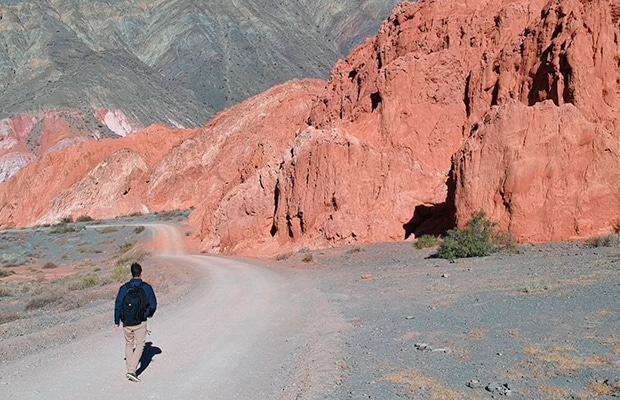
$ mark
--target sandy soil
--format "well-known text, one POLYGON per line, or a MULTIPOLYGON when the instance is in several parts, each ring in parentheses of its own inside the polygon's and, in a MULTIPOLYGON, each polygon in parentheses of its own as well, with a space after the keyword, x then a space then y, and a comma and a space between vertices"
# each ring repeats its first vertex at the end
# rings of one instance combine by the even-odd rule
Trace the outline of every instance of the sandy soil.
POLYGON ((589 248, 578 242, 521 247, 517 254, 499 253, 489 257, 451 261, 433 258, 434 250, 416 250, 409 242, 301 252, 281 261, 251 260, 185 254, 178 234, 158 224, 159 251, 143 262, 146 278, 160 295, 160 308, 149 324, 150 334, 140 384, 124 380, 123 335, 112 332, 112 298, 77 309, 0 324, 0 399, 59 399, 131 397, 161 399, 403 399, 486 399, 507 396, 520 399, 611 399, 620 396, 620 295, 620 251, 616 248, 589 248))

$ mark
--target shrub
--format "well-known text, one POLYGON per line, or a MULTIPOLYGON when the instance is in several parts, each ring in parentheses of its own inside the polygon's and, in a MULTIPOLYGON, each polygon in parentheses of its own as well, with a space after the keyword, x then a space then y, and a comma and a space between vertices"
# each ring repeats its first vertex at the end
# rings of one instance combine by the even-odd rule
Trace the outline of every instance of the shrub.
POLYGON ((0 278, 8 277, 9 276, 15 273, 11 270, 6 270, 0 269, 0 278))
POLYGON ((76 220, 76 222, 88 222, 92 221, 92 218, 90 216, 84 215, 83 216, 79 216, 76 220))
POLYGON ((34 310, 43 308, 49 305, 57 304, 63 299, 63 294, 59 292, 51 292, 45 293, 40 295, 33 298, 27 303, 26 307, 26 311, 34 310))
POLYGON ((416 249, 420 249, 438 246, 440 242, 440 239, 434 236, 426 234, 424 234, 418 238, 414 245, 416 249))
POLYGON ((2 324, 10 322, 19 319, 20 317, 18 313, 12 311, 8 311, 4 312, 5 311, 1 312, 0 313, 0 324, 2 324))
POLYGON ((5 287, 0 287, 0 297, 9 297, 13 296, 13 292, 9 289, 5 287))
POLYGON ((99 233, 104 234, 117 232, 119 230, 115 227, 111 226, 109 227, 105 227, 100 230, 99 229, 99 233))
POLYGON ((360 246, 356 246, 346 251, 346 254, 352 254, 357 253, 362 251, 362 248, 360 246))
POLYGON ((608 235, 597 236, 586 239, 585 244, 589 247, 612 247, 620 244, 620 236, 617 234, 606 234, 608 235))
POLYGON ((123 254, 130 250, 133 246, 133 244, 131 243, 126 243, 120 246, 119 247, 119 251, 123 254))
POLYGON ((126 260, 123 259, 118 261, 112 270, 111 275, 112 279, 116 280, 115 281, 128 279, 130 275, 130 263, 126 260))
POLYGON ((506 233, 496 232, 495 228, 496 224, 488 220, 484 211, 478 211, 472 215, 472 218, 468 221, 465 229, 456 228, 448 231, 446 236, 441 243, 438 252, 438 257, 453 260, 457 258, 474 257, 478 257, 490 255, 498 249, 515 244, 512 238, 506 233))
POLYGON ((276 261, 283 261, 289 258, 293 255, 293 252, 285 252, 287 253, 282 253, 277 255, 275 258, 276 261))
POLYGON ((24 254, 14 253, 2 253, 0 256, 0 266, 5 267, 15 267, 23 265, 28 262, 28 258, 24 254))
POLYGON ((311 253, 305 254, 301 261, 308 263, 313 261, 314 259, 312 254, 311 253))
POLYGON ((85 288, 89 288, 97 285, 97 279, 95 275, 86 275, 81 277, 80 282, 82 287, 85 288))
POLYGON ((69 225, 65 222, 61 222, 61 223, 55 225, 51 227, 50 233, 55 234, 61 234, 66 233, 73 232, 77 231, 75 227, 71 225, 69 225))
POLYGON ((135 227, 133 231, 135 234, 139 234, 143 232, 145 229, 145 227, 143 226, 138 226, 136 227, 135 227))
POLYGON ((46 262, 43 266, 44 269, 52 269, 57 268, 57 265, 55 263, 51 262, 46 262))

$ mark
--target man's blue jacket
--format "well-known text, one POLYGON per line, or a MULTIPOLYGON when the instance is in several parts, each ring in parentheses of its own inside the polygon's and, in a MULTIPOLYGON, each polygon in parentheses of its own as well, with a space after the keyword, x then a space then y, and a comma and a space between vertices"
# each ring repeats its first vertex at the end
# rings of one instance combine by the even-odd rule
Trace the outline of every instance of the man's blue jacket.
MULTIPOLYGON (((156 310, 157 302, 155 294, 152 288, 148 283, 144 282, 143 288, 148 298, 149 304, 147 308, 143 317, 143 321, 145 321, 149 318, 153 316, 156 310)), ((123 299, 127 291, 125 284, 119 288, 115 303, 114 320, 115 325, 119 325, 120 323, 122 304, 123 299)), ((129 282, 131 287, 137 286, 143 281, 138 278, 132 278, 129 282)))

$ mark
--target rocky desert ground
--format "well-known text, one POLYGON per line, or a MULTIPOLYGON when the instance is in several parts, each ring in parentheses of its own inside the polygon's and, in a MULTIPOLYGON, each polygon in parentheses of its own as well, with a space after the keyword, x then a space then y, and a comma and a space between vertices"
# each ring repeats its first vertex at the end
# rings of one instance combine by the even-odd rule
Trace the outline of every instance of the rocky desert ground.
MULTIPOLYGON (((313 392, 306 388, 295 396, 289 389, 278 398, 362 399, 481 399, 510 397, 520 399, 611 399, 620 396, 620 295, 620 249, 616 235, 607 239, 520 246, 485 257, 448 260, 436 258, 436 248, 416 249, 412 242, 384 243, 317 250, 304 250, 270 259, 248 259, 244 261, 304 285, 302 293, 314 292, 322 301, 308 304, 298 315, 280 315, 282 325, 300 319, 334 339, 330 345, 308 345, 308 376, 321 377, 313 392), (327 315, 335 315, 340 322, 335 324, 327 315)), ((184 215, 171 213, 97 223, 89 221, 32 229, 1 231, 2 261, 0 284, 0 366, 5 367, 53 349, 60 349, 111 328, 112 302, 119 284, 126 279, 128 260, 140 260, 150 267, 148 279, 158 291, 162 310, 174 306, 176 300, 199 288, 192 269, 174 268, 158 260, 157 245, 148 229, 142 229, 152 223, 182 224, 184 215)), ((11 377, 0 375, 0 394, 11 387, 11 377)), ((281 302, 292 301, 283 295, 281 302)))

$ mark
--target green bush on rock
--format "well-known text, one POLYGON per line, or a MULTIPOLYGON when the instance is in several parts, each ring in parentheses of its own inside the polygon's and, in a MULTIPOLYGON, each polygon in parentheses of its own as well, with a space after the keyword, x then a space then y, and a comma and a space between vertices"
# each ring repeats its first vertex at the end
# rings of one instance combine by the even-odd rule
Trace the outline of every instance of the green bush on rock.
POLYGON ((457 228, 449 230, 446 236, 441 243, 437 255, 438 257, 453 260, 457 258, 476 257, 487 256, 499 249, 509 247, 514 245, 514 241, 510 235, 496 230, 496 223, 488 220, 484 211, 479 211, 474 213, 464 229, 457 228))

